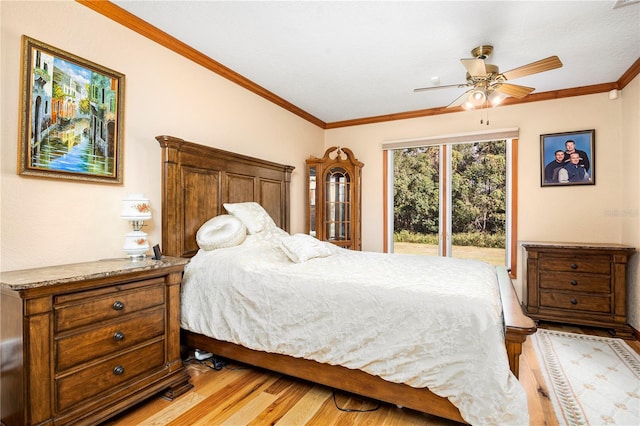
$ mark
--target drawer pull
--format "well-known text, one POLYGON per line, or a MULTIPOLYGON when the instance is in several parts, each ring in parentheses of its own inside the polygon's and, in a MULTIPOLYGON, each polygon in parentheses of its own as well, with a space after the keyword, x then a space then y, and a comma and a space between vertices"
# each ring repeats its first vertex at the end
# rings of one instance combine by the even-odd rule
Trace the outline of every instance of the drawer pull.
POLYGON ((570 265, 571 268, 575 270, 576 269, 578 268, 578 265, 574 263, 570 265))
POLYGON ((577 305, 578 301, 577 300, 573 298, 570 302, 572 303, 570 304, 577 305))
POLYGON ((124 304, 124 303, 120 301, 115 301, 117 302, 114 302, 112 307, 113 307, 114 310, 119 311, 123 310, 125 305, 124 304))
POLYGON ((571 280, 570 284, 574 286, 576 286, 578 284, 576 280, 571 280))
POLYGON ((124 366, 123 368, 120 364, 113 369, 113 374, 116 375, 123 375, 125 371, 124 366))
POLYGON ((114 333, 113 339, 116 341, 122 341, 125 337, 124 333, 120 331, 116 331, 118 332, 114 333))

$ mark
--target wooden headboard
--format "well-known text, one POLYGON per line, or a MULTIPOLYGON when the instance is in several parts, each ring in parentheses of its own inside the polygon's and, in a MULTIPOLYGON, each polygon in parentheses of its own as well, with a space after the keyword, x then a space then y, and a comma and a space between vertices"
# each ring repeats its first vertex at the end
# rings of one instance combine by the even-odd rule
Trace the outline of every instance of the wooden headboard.
POLYGON ((289 232, 290 224, 290 177, 294 167, 271 162, 190 142, 175 137, 163 135, 155 137, 163 150, 162 161, 162 253, 168 256, 181 257, 192 257, 198 250, 195 235, 200 226, 211 217, 226 213, 222 203, 254 201, 262 205, 278 226, 289 232))

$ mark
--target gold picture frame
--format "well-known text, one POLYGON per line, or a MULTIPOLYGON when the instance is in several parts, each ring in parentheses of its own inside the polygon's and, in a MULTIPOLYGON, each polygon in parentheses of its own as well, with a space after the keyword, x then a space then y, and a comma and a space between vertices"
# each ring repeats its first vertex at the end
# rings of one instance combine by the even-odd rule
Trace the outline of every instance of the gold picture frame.
POLYGON ((22 175, 117 184, 123 184, 124 75, 120 73, 24 35, 22 39, 22 58, 19 151, 19 164, 18 173, 22 175))

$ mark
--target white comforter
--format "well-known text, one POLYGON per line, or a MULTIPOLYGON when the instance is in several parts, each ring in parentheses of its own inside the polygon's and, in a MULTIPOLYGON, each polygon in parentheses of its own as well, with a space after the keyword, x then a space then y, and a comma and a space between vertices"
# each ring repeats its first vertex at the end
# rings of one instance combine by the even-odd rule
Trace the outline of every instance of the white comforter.
POLYGON ((456 404, 466 422, 481 425, 529 424, 526 395, 522 387, 510 371, 504 342, 502 314, 495 267, 481 262, 445 258, 349 251, 331 246, 332 255, 299 263, 292 263, 278 246, 277 235, 250 235, 240 246, 209 251, 200 251, 186 267, 182 293, 181 326, 185 329, 257 350, 289 355, 360 370, 392 382, 404 383, 417 388, 425 387, 456 404))

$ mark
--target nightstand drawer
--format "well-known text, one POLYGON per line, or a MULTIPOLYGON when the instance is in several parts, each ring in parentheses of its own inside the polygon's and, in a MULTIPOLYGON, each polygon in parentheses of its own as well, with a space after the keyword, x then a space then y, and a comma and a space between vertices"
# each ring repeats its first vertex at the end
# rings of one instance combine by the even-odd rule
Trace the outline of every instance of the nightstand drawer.
POLYGON ((122 319, 115 320, 98 327, 90 328, 85 331, 62 338, 56 339, 56 371, 59 372, 82 363, 117 351, 122 350, 163 334, 165 329, 164 312, 164 307, 161 306, 130 315, 122 319))
POLYGON ((565 257, 554 255, 548 255, 545 253, 541 253, 539 261, 539 266, 540 270, 553 271, 571 271, 593 273, 610 274, 611 261, 609 256, 589 255, 577 257, 573 257, 569 256, 565 257))
POLYGON ((56 380, 57 410, 61 411, 78 403, 104 392, 113 391, 114 388, 127 382, 138 376, 160 367, 164 364, 164 340, 162 339, 153 343, 122 355, 104 361, 90 367, 56 380))
POLYGON ((596 296, 579 294, 575 294, 559 292, 540 292, 540 307, 565 309, 570 310, 600 313, 602 314, 611 312, 611 298, 604 296, 596 296))
POLYGON ((541 271, 539 274, 539 284, 540 288, 582 292, 589 292, 609 294, 611 290, 611 284, 609 275, 581 273, 565 272, 551 272, 541 271))
POLYGON ((56 298, 55 330, 59 332, 81 326, 97 323, 114 318, 122 317, 127 314, 164 303, 164 283, 162 279, 152 279, 129 284, 105 288, 93 291, 87 291, 64 295, 56 298))

